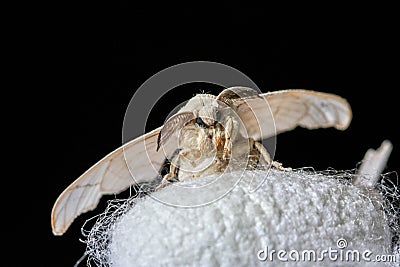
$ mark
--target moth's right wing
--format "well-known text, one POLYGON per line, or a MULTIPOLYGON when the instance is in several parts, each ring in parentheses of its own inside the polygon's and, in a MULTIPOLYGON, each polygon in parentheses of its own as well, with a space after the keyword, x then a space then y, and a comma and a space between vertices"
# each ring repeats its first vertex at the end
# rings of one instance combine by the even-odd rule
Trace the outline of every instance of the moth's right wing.
POLYGON ((77 216, 96 207, 103 194, 116 194, 122 192, 130 186, 136 183, 150 182, 157 177, 166 157, 172 155, 174 151, 172 147, 165 144, 161 150, 157 151, 157 139, 162 127, 160 127, 125 144, 109 154, 94 165, 68 187, 64 191, 57 200, 53 208, 51 216, 52 229, 55 235, 62 235, 68 228, 77 216))
POLYGON ((234 106, 237 113, 243 122, 246 128, 246 133, 241 133, 256 140, 268 138, 283 132, 289 131, 299 126, 310 129, 333 127, 342 130, 346 129, 349 125, 352 118, 352 114, 350 106, 346 100, 338 96, 333 94, 297 89, 271 92, 259 95, 255 97, 244 98, 236 100, 234 106))

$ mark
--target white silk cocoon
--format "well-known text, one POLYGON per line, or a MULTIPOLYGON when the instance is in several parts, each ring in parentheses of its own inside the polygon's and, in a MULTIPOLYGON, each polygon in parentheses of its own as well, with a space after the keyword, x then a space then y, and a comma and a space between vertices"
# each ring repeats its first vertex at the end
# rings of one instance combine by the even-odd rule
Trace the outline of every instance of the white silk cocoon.
MULTIPOLYGON (((338 175, 306 172, 301 170, 290 172, 271 170, 267 178, 259 189, 251 194, 248 190, 248 180, 255 175, 266 175, 265 170, 246 171, 243 178, 225 197, 204 206, 195 208, 181 208, 166 205, 149 197, 138 199, 133 207, 126 213, 120 217, 109 231, 110 241, 108 246, 109 262, 112 266, 264 266, 268 265, 283 266, 306 266, 319 265, 323 263, 305 261, 289 262, 279 261, 276 254, 272 260, 260 261, 257 255, 262 249, 292 251, 335 249, 340 251, 337 243, 340 238, 348 241, 345 250, 372 251, 372 257, 379 254, 393 254, 391 247, 392 236, 385 214, 381 209, 380 196, 373 190, 368 190, 355 186, 338 175)), ((370 266, 364 261, 354 262, 332 261, 325 255, 324 265, 333 266, 370 266)), ((174 192, 176 187, 168 186, 155 194, 161 197, 173 196, 179 198, 174 192)), ((211 176, 185 182, 187 184, 200 183, 215 179, 211 176)), ((238 173, 226 173, 225 178, 233 180, 238 173)), ((370 265, 383 266, 370 261, 370 265)))

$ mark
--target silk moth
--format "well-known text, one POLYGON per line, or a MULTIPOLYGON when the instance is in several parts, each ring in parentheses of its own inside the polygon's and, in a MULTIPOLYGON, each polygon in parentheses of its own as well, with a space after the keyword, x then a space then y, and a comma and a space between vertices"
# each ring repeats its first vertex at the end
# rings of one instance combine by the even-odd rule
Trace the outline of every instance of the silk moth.
POLYGON ((229 166, 234 169, 241 160, 247 168, 259 164, 266 168, 272 166, 279 169, 289 170, 271 159, 267 150, 259 141, 293 129, 298 126, 310 129, 334 127, 342 131, 348 127, 352 118, 351 108, 346 100, 333 94, 297 89, 284 90, 259 94, 253 89, 242 87, 232 87, 222 91, 218 96, 207 94, 199 94, 190 99, 185 106, 167 120, 164 125, 123 145, 106 156, 90 168, 62 192, 55 203, 51 216, 52 229, 55 235, 62 235, 68 228, 77 216, 96 207, 102 195, 119 193, 134 185, 159 179, 158 190, 174 181, 180 181, 226 171, 229 166), (160 170, 165 163, 167 158, 171 163, 169 173, 160 179, 160 170))

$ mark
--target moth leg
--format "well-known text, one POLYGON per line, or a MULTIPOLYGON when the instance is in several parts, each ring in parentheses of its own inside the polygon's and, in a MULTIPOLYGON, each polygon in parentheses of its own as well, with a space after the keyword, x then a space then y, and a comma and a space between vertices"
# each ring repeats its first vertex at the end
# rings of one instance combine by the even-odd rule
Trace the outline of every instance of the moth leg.
POLYGON ((253 142, 254 147, 258 150, 259 154, 259 161, 264 168, 264 169, 268 169, 269 166, 272 166, 279 170, 286 171, 291 171, 292 169, 291 167, 287 168, 283 167, 281 163, 272 160, 270 155, 264 146, 259 142, 253 140, 254 144, 253 142))
POLYGON ((177 167, 179 162, 179 153, 172 158, 169 171, 163 178, 160 184, 160 185, 157 186, 155 190, 158 190, 163 188, 169 184, 173 182, 175 182, 179 181, 178 175, 179 171, 179 167, 177 167))
POLYGON ((233 121, 231 117, 229 117, 225 127, 224 135, 225 133, 225 139, 223 151, 223 160, 225 160, 229 158, 231 153, 231 144, 233 129, 233 121))

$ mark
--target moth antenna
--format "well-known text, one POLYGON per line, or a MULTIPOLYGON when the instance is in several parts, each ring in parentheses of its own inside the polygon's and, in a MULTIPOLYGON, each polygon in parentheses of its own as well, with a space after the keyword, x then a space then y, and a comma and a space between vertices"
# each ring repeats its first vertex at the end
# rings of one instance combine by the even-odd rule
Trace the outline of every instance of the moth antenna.
POLYGON ((160 147, 161 135, 161 130, 158 134, 157 141, 157 146, 156 151, 158 152, 160 147))

